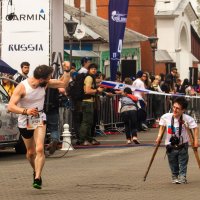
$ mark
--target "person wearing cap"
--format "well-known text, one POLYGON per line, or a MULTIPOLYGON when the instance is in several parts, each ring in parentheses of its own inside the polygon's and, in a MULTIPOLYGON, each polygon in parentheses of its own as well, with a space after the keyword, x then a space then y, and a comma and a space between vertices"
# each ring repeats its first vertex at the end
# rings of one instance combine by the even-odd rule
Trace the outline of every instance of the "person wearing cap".
POLYGON ((88 67, 88 73, 84 81, 84 97, 82 101, 82 112, 83 116, 80 128, 80 144, 85 146, 92 145, 99 145, 100 143, 93 138, 91 134, 91 130, 93 125, 94 118, 94 114, 95 98, 97 94, 102 92, 103 90, 103 88, 97 87, 96 84, 95 76, 97 72, 97 66, 95 63, 91 63, 88 67))
POLYGON ((83 57, 81 60, 81 67, 78 71, 79 74, 84 73, 86 74, 88 71, 88 66, 89 66, 91 62, 91 58, 87 57, 83 57))

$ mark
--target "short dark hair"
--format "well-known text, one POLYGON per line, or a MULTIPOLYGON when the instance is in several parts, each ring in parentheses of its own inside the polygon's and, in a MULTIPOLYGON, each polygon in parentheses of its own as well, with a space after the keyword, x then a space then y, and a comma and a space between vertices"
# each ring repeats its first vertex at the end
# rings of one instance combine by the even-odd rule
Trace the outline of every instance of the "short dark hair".
POLYGON ((21 66, 22 69, 24 66, 30 66, 30 63, 25 61, 26 62, 22 62, 20 66, 21 66))
POLYGON ((53 73, 53 67, 45 65, 38 65, 40 66, 36 67, 33 73, 34 78, 38 79, 42 78, 43 79, 47 79, 49 76, 50 75, 53 73))
POLYGON ((176 67, 172 67, 170 71, 172 72, 173 71, 177 71, 177 68, 176 67))
POLYGON ((182 109, 187 109, 188 103, 188 101, 184 98, 186 97, 178 97, 174 99, 173 104, 176 103, 180 105, 182 109))
POLYGON ((143 71, 139 70, 136 75, 137 78, 141 78, 143 75, 144 74, 143 71))
POLYGON ((86 63, 88 61, 89 61, 93 60, 89 57, 83 57, 81 60, 81 64, 83 67, 84 63, 86 63))
POLYGON ((76 64, 75 63, 71 63, 71 67, 72 67, 76 68, 76 64))
POLYGON ((92 63, 88 66, 88 70, 92 69, 90 68, 94 68, 98 69, 98 68, 97 64, 93 63, 92 63))
POLYGON ((127 87, 125 89, 124 87, 124 92, 128 94, 132 94, 132 92, 131 88, 127 87))

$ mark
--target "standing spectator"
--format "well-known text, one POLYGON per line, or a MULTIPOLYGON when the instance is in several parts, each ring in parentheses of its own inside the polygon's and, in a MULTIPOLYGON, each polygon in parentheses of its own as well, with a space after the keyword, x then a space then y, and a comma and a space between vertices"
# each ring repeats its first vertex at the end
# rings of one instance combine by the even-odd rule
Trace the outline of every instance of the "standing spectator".
MULTIPOLYGON (((171 87, 171 79, 165 79, 164 83, 161 85, 161 90, 165 93, 174 93, 171 87)), ((163 113, 170 110, 171 108, 171 99, 173 99, 169 96, 166 96, 165 99, 165 106, 163 108, 162 113, 163 113)))
POLYGON ((176 81, 175 89, 176 93, 181 93, 181 88, 182 82, 180 78, 177 78, 176 81))
POLYGON ((179 97, 174 100, 173 105, 173 112, 171 113, 167 113, 162 116, 159 123, 160 127, 158 135, 155 143, 159 143, 161 139, 164 130, 166 129, 165 134, 166 132, 165 143, 167 151, 168 160, 171 171, 172 179, 172 183, 177 184, 187 183, 186 174, 187 176, 187 168, 189 156, 188 153, 188 147, 189 139, 187 129, 184 124, 187 123, 190 129, 193 129, 194 133, 194 147, 198 149, 198 126, 193 118, 188 115, 184 114, 187 108, 188 103, 186 99, 183 97, 179 97))
POLYGON ((125 126, 125 130, 127 142, 127 144, 131 144, 132 142, 132 141, 136 144, 140 144, 137 138, 137 104, 138 98, 133 95, 132 96, 132 91, 130 88, 126 87, 123 92, 123 96, 120 101, 121 101, 121 111, 120 109, 121 116, 125 126))
POLYGON ((184 95, 189 94, 189 92, 191 89, 191 85, 188 79, 186 79, 188 78, 184 79, 182 85, 181 86, 180 93, 184 94, 186 94, 184 95))
MULTIPOLYGON (((163 106, 163 98, 164 96, 156 94, 153 94, 152 97, 152 111, 154 115, 154 117, 156 120, 156 122, 158 122, 161 115, 161 111, 163 106)), ((154 81, 153 81, 151 86, 151 90, 158 92, 162 92, 162 91, 159 84, 161 79, 162 78, 158 75, 156 75, 154 81)))
POLYGON ((88 66, 89 66, 91 62, 91 58, 87 57, 83 57, 81 60, 81 67, 78 71, 79 74, 84 73, 86 74, 88 71, 88 66))
POLYGON ((71 73, 76 72, 76 65, 77 64, 73 63, 71 65, 71 72, 70 70, 71 73))
POLYGON ((48 133, 50 133, 50 142, 48 146, 47 147, 48 152, 49 150, 49 154, 53 154, 56 151, 57 147, 58 144, 60 140, 59 121, 59 112, 60 98, 60 94, 64 94, 65 96, 65 89, 63 88, 48 88, 46 93, 45 98, 44 110, 46 114, 47 119, 47 123, 46 124, 48 133))
MULTIPOLYGON (((144 131, 148 129, 148 128, 145 123, 146 121, 146 107, 145 96, 144 92, 138 91, 134 91, 134 95, 137 97, 138 97, 139 102, 140 106, 140 109, 138 111, 138 131, 144 130, 142 131, 144 131)), ((143 79, 144 78, 143 75, 144 74, 143 71, 138 71, 136 75, 136 80, 134 81, 132 85, 135 89, 139 89, 144 90, 146 89, 145 86, 143 79)), ((146 76, 145 74, 144 76, 146 76)))
POLYGON ((59 92, 57 88, 48 88, 46 92, 45 98, 44 111, 46 113, 47 121, 47 132, 50 133, 50 142, 47 148, 48 151, 49 149, 49 154, 53 154, 56 151, 57 145, 60 140, 59 125, 58 127, 59 119, 59 92))
POLYGON ((120 71, 117 71, 116 75, 116 79, 115 82, 120 82, 121 83, 122 82, 121 77, 122 79, 122 75, 120 71))
POLYGON ((175 67, 171 68, 170 73, 166 75, 166 79, 170 79, 171 80, 170 84, 172 91, 175 91, 175 87, 177 75, 177 69, 178 68, 175 67))
POLYGON ((70 72, 69 68, 64 68, 64 74, 59 80, 51 79, 53 71, 53 68, 45 65, 42 65, 35 68, 33 77, 28 78, 23 81, 16 87, 8 105, 8 110, 14 113, 19 114, 18 121, 18 126, 27 150, 27 157, 33 169, 34 173, 33 187, 37 189, 41 189, 42 185, 42 180, 41 176, 43 167, 45 162, 44 147, 44 141, 46 133, 46 116, 43 110, 44 108, 45 90, 47 87, 54 88, 64 88, 68 85, 70 77, 69 71, 70 72))
POLYGON ((146 89, 150 89, 151 85, 151 80, 148 72, 144 72, 142 76, 142 80, 144 83, 146 89))
MULTIPOLYGON (((70 98, 72 105, 72 124, 74 132, 76 136, 77 141, 76 144, 79 145, 80 143, 79 139, 80 135, 80 127, 82 120, 83 116, 82 111, 82 100, 78 98, 75 97, 75 95, 70 95, 70 91, 68 91, 68 96, 69 94, 70 98)), ((71 81, 69 86, 69 90, 73 90, 79 93, 80 94, 79 89, 78 92, 76 88, 78 84, 80 87, 80 81, 82 84, 82 78, 83 80, 88 72, 88 66, 89 66, 91 62, 91 58, 87 57, 83 57, 81 60, 81 68, 76 72, 78 73, 74 72, 72 74, 73 78, 71 78, 71 81), (73 89, 70 89, 71 88, 73 89)))
POLYGON ((15 86, 13 82, 10 80, 13 80, 13 77, 11 75, 5 74, 4 73, 5 78, 3 79, 2 80, 2 84, 7 93, 8 93, 9 97, 11 97, 14 91, 15 87, 15 86))
POLYGON ((131 85, 133 84, 133 82, 131 78, 127 77, 125 77, 124 82, 124 84, 131 85))
POLYGON ((160 83, 160 87, 161 87, 165 80, 165 74, 161 73, 159 75, 161 78, 160 83))
POLYGON ((200 94, 200 76, 197 81, 197 86, 195 88, 195 92, 196 90, 197 94, 200 94))
POLYGON ((83 118, 81 123, 80 132, 80 144, 87 146, 91 144, 93 145, 97 145, 100 144, 99 142, 94 139, 91 135, 91 131, 94 119, 93 120, 94 112, 95 95, 98 93, 103 91, 103 88, 97 87, 99 88, 96 88, 96 84, 95 75, 97 72, 97 65, 93 63, 89 65, 88 70, 88 74, 85 79, 84 82, 84 98, 82 101, 82 108, 83 118))
POLYGON ((19 83, 27 78, 28 78, 28 74, 30 69, 30 64, 27 62, 22 62, 20 66, 21 66, 21 74, 15 78, 15 81, 19 83))
POLYGON ((161 90, 166 93, 172 93, 171 83, 171 79, 165 79, 164 83, 161 85, 161 90))

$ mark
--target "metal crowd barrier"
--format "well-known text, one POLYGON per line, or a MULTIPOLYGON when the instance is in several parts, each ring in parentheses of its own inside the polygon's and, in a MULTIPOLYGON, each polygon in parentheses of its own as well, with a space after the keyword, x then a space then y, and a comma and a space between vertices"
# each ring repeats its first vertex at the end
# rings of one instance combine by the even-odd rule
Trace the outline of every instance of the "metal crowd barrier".
POLYGON ((98 113, 96 129, 97 133, 101 134, 105 134, 105 132, 123 132, 124 128, 124 125, 121 119, 119 111, 118 112, 119 106, 119 100, 120 96, 118 95, 115 95, 111 96, 99 96, 97 100, 97 109, 98 113))
POLYGON ((187 114, 191 116, 199 123, 200 121, 200 98, 195 98, 195 96, 198 97, 199 97, 199 94, 195 94, 197 95, 193 96, 194 98, 185 98, 187 99, 189 104, 188 105, 187 114))
MULTIPOLYGON (((96 111, 97 113, 96 132, 101 135, 106 134, 119 132, 120 133, 124 131, 124 125, 121 119, 119 111, 119 103, 120 95, 106 96, 100 96, 102 95, 98 96, 98 97, 96 105, 97 105, 96 111)), ((146 97, 145 101, 147 102, 146 110, 147 116, 147 124, 150 128, 154 123, 157 118, 159 119, 163 114, 171 111, 173 98, 177 98, 173 96, 158 95, 152 94, 147 94, 146 97)), ((187 98, 189 105, 188 103, 188 108, 186 113, 190 115, 198 122, 200 122, 200 98, 195 98, 193 95, 193 98, 187 98)), ((71 108, 70 107, 66 108, 60 109, 60 124, 63 125, 64 123, 68 123, 70 125, 70 129, 73 130, 72 117, 71 112, 71 108)))

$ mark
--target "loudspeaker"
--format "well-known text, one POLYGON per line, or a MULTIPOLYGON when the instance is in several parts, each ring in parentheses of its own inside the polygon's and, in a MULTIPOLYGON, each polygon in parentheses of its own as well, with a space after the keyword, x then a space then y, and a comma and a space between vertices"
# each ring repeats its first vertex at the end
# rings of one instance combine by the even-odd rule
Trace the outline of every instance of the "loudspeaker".
POLYGON ((198 75, 198 68, 190 67, 189 68, 189 78, 190 82, 193 86, 197 85, 198 75))
POLYGON ((136 60, 122 60, 121 63, 121 70, 122 76, 122 80, 123 82, 125 78, 128 77, 133 78, 131 77, 136 77, 136 60))

